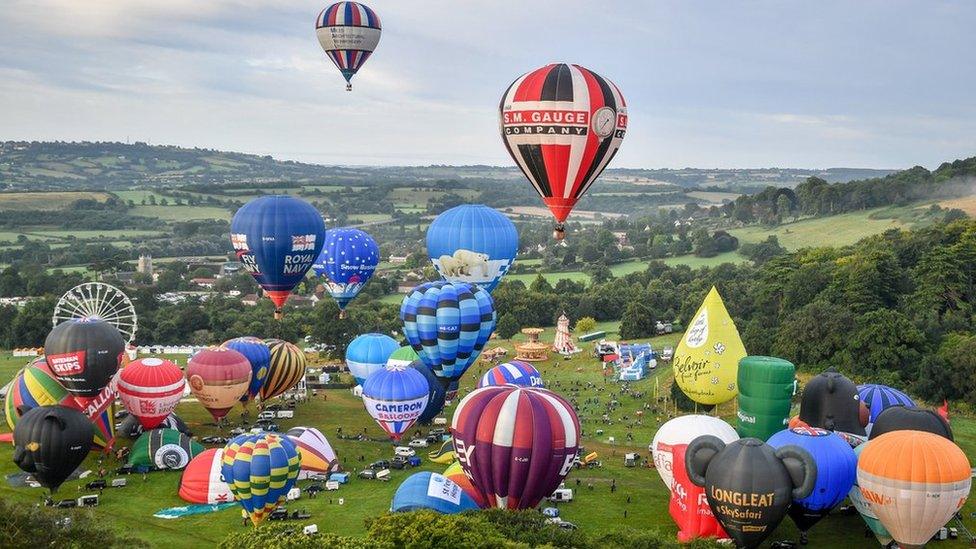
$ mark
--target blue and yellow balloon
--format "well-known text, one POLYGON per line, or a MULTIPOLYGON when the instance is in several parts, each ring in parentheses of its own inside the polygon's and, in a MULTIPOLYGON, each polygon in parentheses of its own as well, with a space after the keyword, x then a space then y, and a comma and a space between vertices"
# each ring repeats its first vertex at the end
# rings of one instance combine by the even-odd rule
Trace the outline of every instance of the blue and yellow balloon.
POLYGON ((288 437, 274 433, 261 433, 239 436, 231 440, 224 449, 221 468, 222 478, 243 508, 244 512, 254 525, 258 525, 285 500, 288 492, 295 484, 300 468, 300 457, 294 444, 288 437))

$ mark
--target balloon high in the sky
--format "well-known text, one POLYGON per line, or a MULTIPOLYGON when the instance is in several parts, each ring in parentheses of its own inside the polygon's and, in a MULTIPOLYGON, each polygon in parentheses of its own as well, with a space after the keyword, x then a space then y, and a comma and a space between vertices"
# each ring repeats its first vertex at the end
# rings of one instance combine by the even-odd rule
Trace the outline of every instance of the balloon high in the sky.
POLYGON ((496 317, 493 301, 489 293, 476 285, 438 281, 420 285, 404 298, 399 315, 404 325, 404 335, 424 363, 446 384, 453 380, 458 380, 475 361, 494 330, 496 317))
POLYGON ((626 104, 620 90, 612 82, 585 68, 572 64, 550 64, 525 74, 516 79, 503 94, 500 104, 500 127, 502 139, 510 155, 548 207, 557 222, 554 235, 558 240, 564 237, 564 223, 575 205, 599 176, 618 150, 625 135, 628 121, 626 104))
POLYGON ((288 492, 295 484, 300 468, 300 457, 294 444, 287 436, 275 433, 259 433, 239 436, 231 440, 224 449, 221 473, 234 496, 243 508, 246 515, 256 525, 262 521, 284 501, 288 492))
POLYGON ((243 206, 235 213, 231 221, 231 242, 239 260, 275 304, 275 317, 280 318, 282 309, 292 289, 303 279, 322 249, 326 229, 321 215, 310 203, 300 199, 283 195, 272 195, 254 199, 243 206))
POLYGON ((339 318, 345 318, 347 304, 358 295, 372 276, 380 260, 379 248, 374 239, 366 232, 355 228, 334 228, 326 231, 325 241, 320 254, 312 267, 316 275, 326 277, 325 287, 336 302, 340 311, 339 318))
POLYGON ((107 322, 95 319, 84 318, 60 323, 49 332, 44 345, 47 364, 60 383, 73 395, 81 397, 96 397, 114 376, 122 362, 125 348, 125 343, 119 330, 107 322))
POLYGON ((513 223, 503 214, 489 207, 478 204, 464 204, 450 209, 438 215, 428 228, 426 236, 427 251, 432 262, 440 275, 448 281, 474 283, 491 292, 514 262, 518 249, 518 233, 513 223))
POLYGON ((429 383, 422 373, 408 366, 387 366, 372 373, 362 385, 362 400, 367 411, 389 436, 393 440, 398 441, 404 432, 410 429, 426 408, 429 396, 429 383))
POLYGON ((292 343, 276 339, 270 339, 265 341, 269 346, 271 357, 268 375, 260 390, 260 398, 262 402, 283 394, 296 385, 305 376, 307 360, 305 353, 292 343))
POLYGON ((14 430, 13 437, 15 446, 13 460, 20 469, 32 475, 42 485, 50 489, 53 494, 84 460, 90 449, 92 442, 92 427, 87 417, 79 411, 60 406, 41 406, 32 409, 23 415, 14 430))
POLYGON ((256 398, 267 377, 271 358, 270 348, 264 341, 256 337, 245 336, 229 340, 223 343, 222 347, 234 350, 245 356, 250 364, 252 372, 251 380, 246 393, 240 400, 245 403, 256 398))
POLYGON ((894 388, 879 384, 864 384, 857 386, 858 393, 860 401, 867 407, 870 412, 869 423, 874 423, 879 415, 886 409, 892 406, 905 406, 910 407, 915 405, 914 401, 905 393, 894 388))
POLYGON ((580 442, 580 424, 574 408, 559 395, 544 389, 523 388, 508 385, 475 389, 458 404, 451 425, 456 455, 466 474, 487 499, 486 506, 511 509, 532 509, 555 490, 571 470, 580 442))
POLYGON ((352 91, 351 79, 366 61, 377 46, 381 35, 381 23, 374 11, 365 5, 357 2, 339 2, 321 11, 316 20, 316 34, 322 48, 340 71, 347 82, 346 91, 352 91))
POLYGON ((128 412, 139 420, 145 430, 156 428, 171 414, 182 397, 186 383, 182 370, 175 364, 167 360, 150 357, 131 362, 122 370, 118 384, 119 397, 128 412))
POLYGON ((740 359, 737 376, 739 389, 737 420, 737 429, 741 437, 752 437, 765 440, 787 426, 793 396, 796 392, 795 365, 781 358, 759 356, 748 356, 740 359))
POLYGON ((674 353, 672 364, 675 372, 675 380, 683 392, 694 401, 706 405, 720 404, 729 401, 738 394, 737 381, 739 362, 747 354, 736 327, 715 287, 713 286, 687 328, 674 353))
POLYGON ((208 348, 198 352, 189 359, 185 374, 192 393, 197 399, 211 414, 216 421, 224 417, 246 392, 251 378, 251 367, 248 359, 233 349, 219 348, 208 348))
POLYGON ((388 335, 376 333, 368 333, 357 336, 347 347, 345 356, 346 366, 355 379, 357 384, 362 385, 369 375, 385 366, 392 353, 399 349, 399 343, 388 335))
POLYGON ((479 380, 477 384, 477 388, 500 385, 510 384, 528 387, 538 387, 543 388, 544 384, 541 375, 535 367, 529 363, 517 360, 510 361, 496 366, 487 371, 479 380))

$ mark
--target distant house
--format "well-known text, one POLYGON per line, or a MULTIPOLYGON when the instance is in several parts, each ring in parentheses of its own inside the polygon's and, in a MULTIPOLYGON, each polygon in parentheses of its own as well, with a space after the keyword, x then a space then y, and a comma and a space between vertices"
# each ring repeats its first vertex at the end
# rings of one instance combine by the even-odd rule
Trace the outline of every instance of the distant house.
POLYGON ((405 281, 398 284, 397 289, 397 293, 405 294, 409 293, 420 284, 418 281, 405 281))
POLYGON ((404 255, 402 256, 390 254, 389 258, 389 262, 396 265, 405 264, 407 260, 408 256, 404 255))
POLYGON ((243 269, 243 265, 239 262, 234 261, 232 262, 227 262, 222 264, 220 268, 220 275, 223 276, 235 274, 239 272, 243 269))
POLYGON ((37 297, 4 297, 0 299, 0 306, 6 305, 10 305, 18 307, 22 307, 30 301, 37 299, 37 297))
POLYGON ((198 277, 190 280, 191 284, 199 287, 208 289, 212 289, 216 281, 216 278, 208 278, 198 277))
POLYGON ((259 298, 256 294, 246 294, 241 300, 242 305, 247 306, 256 306, 258 302, 259 298))
POLYGON ((312 308, 318 300, 318 298, 299 295, 294 294, 290 294, 286 302, 287 305, 300 308, 312 308))

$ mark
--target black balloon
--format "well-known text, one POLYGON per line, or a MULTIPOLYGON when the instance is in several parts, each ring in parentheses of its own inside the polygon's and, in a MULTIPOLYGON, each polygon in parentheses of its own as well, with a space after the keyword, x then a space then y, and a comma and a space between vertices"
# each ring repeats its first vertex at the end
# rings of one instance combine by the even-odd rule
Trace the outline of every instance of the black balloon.
POLYGON ((704 435, 693 440, 688 447, 684 459, 690 481, 706 489, 706 497, 712 512, 738 547, 751 548, 757 546, 772 533, 785 516, 793 500, 803 498, 810 494, 816 482, 816 464, 808 452, 795 445, 788 445, 775 449, 758 439, 748 438, 737 440, 726 445, 721 439, 711 435, 704 435))
POLYGON ((863 436, 865 433, 864 426, 861 422, 861 405, 858 395, 857 387, 850 379, 831 369, 826 371, 811 379, 803 390, 799 415, 799 419, 811 427, 816 427, 832 431, 839 431, 863 436))
POLYGON ((923 431, 933 433, 952 441, 954 440, 951 428, 946 420, 935 411, 916 407, 892 406, 884 410, 877 418, 873 425, 869 439, 874 439, 888 432, 903 430, 923 431))
MULTIPOLYGON (((144 433, 144 428, 135 416, 129 414, 122 422, 117 431, 121 434, 129 438, 136 439, 144 433)), ((158 428, 168 428, 175 429, 189 436, 193 434, 185 422, 174 413, 172 413, 164 419, 158 428)))
POLYGON ((91 423, 86 416, 79 411, 61 406, 41 406, 29 410, 19 420, 13 433, 15 448, 13 461, 22 470, 33 475, 39 483, 54 492, 74 471, 84 460, 91 448, 94 434, 91 423))
POLYGON ((118 329, 104 321, 92 319, 68 320, 56 326, 47 336, 44 347, 48 365, 62 385, 71 393, 78 396, 91 397, 96 396, 106 386, 121 364, 125 347, 125 343, 118 329))

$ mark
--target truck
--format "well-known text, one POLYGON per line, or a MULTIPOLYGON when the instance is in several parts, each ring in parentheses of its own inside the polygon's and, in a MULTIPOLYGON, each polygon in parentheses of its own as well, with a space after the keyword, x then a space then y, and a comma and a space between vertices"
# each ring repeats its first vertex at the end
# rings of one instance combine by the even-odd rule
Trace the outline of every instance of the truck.
POLYGON ((551 501, 558 502, 568 502, 573 500, 573 493, 572 489, 566 488, 558 488, 547 498, 551 501))

